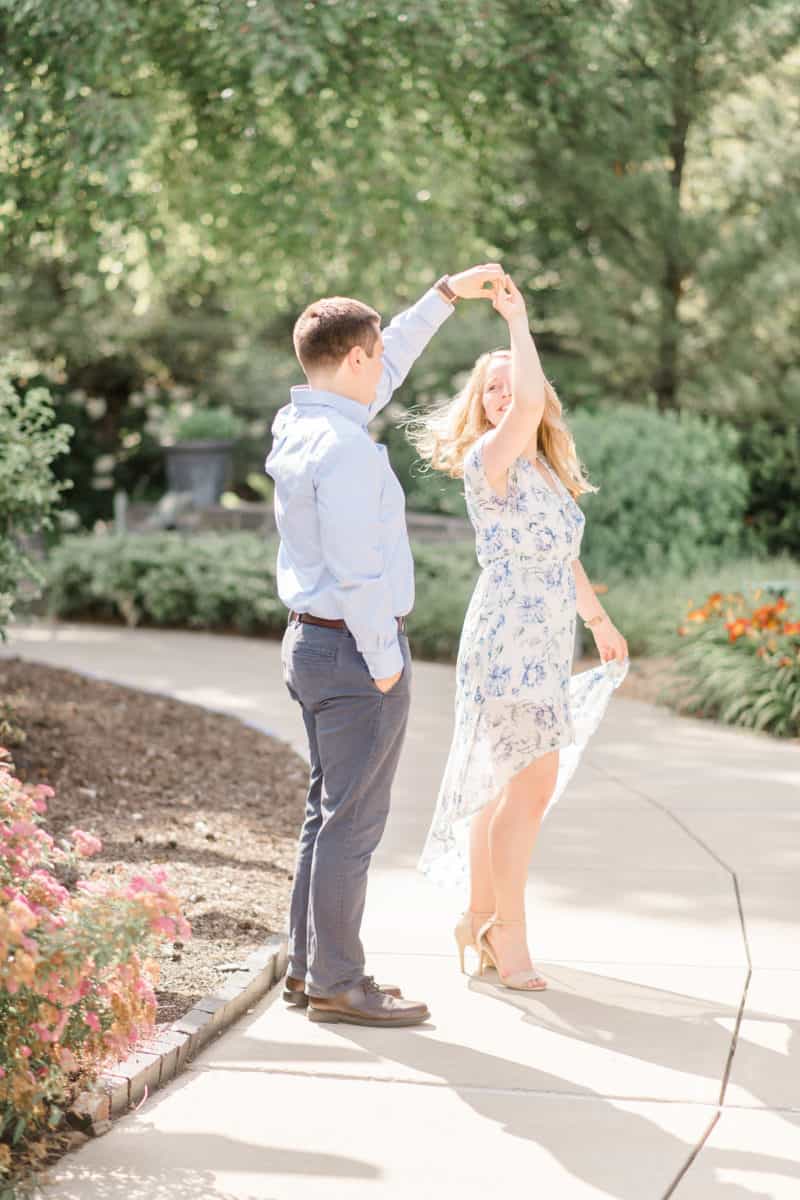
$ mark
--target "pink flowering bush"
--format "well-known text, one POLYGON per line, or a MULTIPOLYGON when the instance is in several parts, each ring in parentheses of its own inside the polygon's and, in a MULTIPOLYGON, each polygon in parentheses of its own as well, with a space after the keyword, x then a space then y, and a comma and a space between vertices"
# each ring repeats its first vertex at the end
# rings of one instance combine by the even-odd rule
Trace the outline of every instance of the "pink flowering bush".
POLYGON ((154 990, 158 968, 151 955, 159 939, 187 938, 190 930, 166 884, 164 871, 126 879, 116 873, 84 878, 87 858, 102 849, 98 838, 78 829, 58 844, 41 826, 52 788, 24 785, 15 777, 8 752, 0 748, 0 1181, 12 1171, 12 1153, 61 1121, 65 1109, 108 1061, 123 1057, 137 1040, 152 1030, 156 1009, 154 990))

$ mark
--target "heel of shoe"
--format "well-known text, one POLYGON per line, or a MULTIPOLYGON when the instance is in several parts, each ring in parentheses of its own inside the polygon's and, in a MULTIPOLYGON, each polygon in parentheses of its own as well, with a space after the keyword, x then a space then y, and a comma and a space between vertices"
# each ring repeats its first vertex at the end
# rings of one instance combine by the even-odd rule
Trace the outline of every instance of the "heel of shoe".
POLYGON ((462 916, 455 928, 454 932, 460 964, 461 973, 466 975, 465 957, 465 953, 468 946, 473 945, 471 925, 469 914, 467 913, 462 916))
POLYGON ((288 1006, 303 1009, 308 1006, 308 995, 304 992, 298 992, 284 987, 282 994, 282 998, 288 1006))

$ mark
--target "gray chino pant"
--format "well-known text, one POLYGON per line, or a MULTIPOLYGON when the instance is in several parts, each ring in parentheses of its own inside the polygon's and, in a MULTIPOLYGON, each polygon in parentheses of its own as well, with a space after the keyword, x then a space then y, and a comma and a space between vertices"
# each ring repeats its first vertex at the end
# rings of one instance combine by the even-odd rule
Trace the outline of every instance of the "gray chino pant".
POLYGON ((410 702, 411 661, 407 637, 399 635, 404 662, 403 676, 388 694, 380 693, 351 634, 346 629, 333 629, 293 621, 287 628, 282 645, 282 669, 289 693, 301 706, 309 743, 310 781, 303 827, 301 831, 290 910, 288 974, 304 981, 310 996, 330 997, 358 983, 364 976, 364 954, 360 936, 370 859, 382 836, 389 811, 390 793, 404 738, 410 702))

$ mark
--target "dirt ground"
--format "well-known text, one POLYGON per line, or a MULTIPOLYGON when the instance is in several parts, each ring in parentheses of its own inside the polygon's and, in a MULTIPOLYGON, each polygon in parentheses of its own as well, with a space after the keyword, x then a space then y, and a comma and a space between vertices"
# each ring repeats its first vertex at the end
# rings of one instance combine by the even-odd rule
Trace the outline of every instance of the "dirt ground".
POLYGON ((175 1020, 225 978, 224 966, 241 960, 271 933, 285 929, 297 834, 302 820, 307 774, 306 764, 287 746, 226 716, 46 666, 13 659, 0 661, 0 700, 26 735, 24 744, 8 744, 21 779, 49 783, 55 790, 48 816, 48 830, 58 836, 77 826, 101 837, 104 849, 92 862, 106 865, 124 863, 138 868, 165 866, 173 890, 180 898, 194 935, 184 944, 166 945, 161 962, 158 1023, 175 1020))

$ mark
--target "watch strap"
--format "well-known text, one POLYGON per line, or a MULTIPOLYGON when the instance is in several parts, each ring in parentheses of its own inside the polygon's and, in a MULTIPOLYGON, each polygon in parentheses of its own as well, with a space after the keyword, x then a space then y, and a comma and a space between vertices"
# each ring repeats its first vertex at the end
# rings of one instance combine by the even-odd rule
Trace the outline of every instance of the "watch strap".
POLYGON ((443 296, 447 300, 454 306, 459 297, 452 288, 449 281, 450 277, 446 273, 437 280, 434 286, 443 296))

